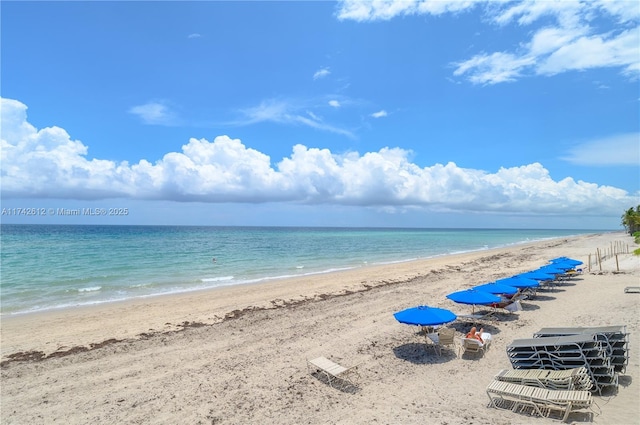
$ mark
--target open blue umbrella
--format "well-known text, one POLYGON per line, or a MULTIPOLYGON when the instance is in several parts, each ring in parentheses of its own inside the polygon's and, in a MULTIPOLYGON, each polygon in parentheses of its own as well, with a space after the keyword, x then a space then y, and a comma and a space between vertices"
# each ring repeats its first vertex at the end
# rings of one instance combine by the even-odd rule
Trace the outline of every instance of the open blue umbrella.
POLYGON ((444 324, 455 320, 457 317, 454 313, 448 310, 439 308, 426 306, 425 305, 409 308, 393 314, 398 322, 411 325, 421 326, 424 332, 426 342, 428 343, 429 333, 432 332, 431 327, 444 324))
POLYGON ((576 265, 572 263, 556 262, 558 263, 551 263, 542 267, 553 267, 561 269, 565 271, 565 272, 576 269, 577 265, 576 265))
POLYGON ((435 326, 454 321, 457 317, 454 313, 448 310, 434 307, 424 306, 415 307, 403 310, 394 314, 394 316, 398 322, 411 325, 424 326, 435 326))
POLYGON ((555 274, 563 274, 568 270, 572 268, 573 267, 568 266, 564 266, 560 264, 550 264, 541 267, 536 270, 541 271, 542 271, 546 273, 555 274))
POLYGON ((473 306, 473 312, 475 309, 475 305, 489 305, 501 302, 501 298, 496 295, 483 291, 471 288, 464 290, 455 292, 447 295, 446 297, 454 302, 464 304, 468 304, 473 306))
MULTIPOLYGON (((529 272, 524 274, 514 276, 507 278, 497 280, 495 283, 511 286, 521 289, 530 288, 535 288, 539 286, 539 281, 531 277, 524 277, 533 272, 529 272)), ((540 273, 539 275, 545 277, 541 280, 553 280, 553 276, 548 275, 540 273)))
POLYGON ((501 295, 513 295, 518 292, 518 288, 498 283, 492 282, 494 283, 489 283, 473 287, 473 289, 488 292, 492 294, 501 295))
POLYGON ((551 263, 562 263, 570 265, 577 266, 583 264, 583 262, 578 260, 573 259, 566 257, 559 257, 554 259, 550 260, 551 263))
POLYGON ((485 291, 477 290, 471 288, 468 289, 452 293, 446 296, 449 299, 455 302, 464 304, 475 305, 488 305, 494 303, 500 302, 500 297, 497 296, 485 291))

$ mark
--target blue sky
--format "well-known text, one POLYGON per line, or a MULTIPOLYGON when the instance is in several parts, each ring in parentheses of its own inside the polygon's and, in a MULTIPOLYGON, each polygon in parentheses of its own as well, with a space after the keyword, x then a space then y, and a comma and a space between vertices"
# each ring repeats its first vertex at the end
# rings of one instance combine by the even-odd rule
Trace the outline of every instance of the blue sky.
POLYGON ((47 223, 468 227, 525 227, 618 229, 622 212, 640 202, 640 5, 636 2, 615 1, 512 2, 391 0, 324 2, 1 2, 2 84, 2 222, 47 223), (108 215, 62 216, 60 208, 99 209, 108 215), (27 216, 21 208, 35 208, 49 213, 27 216), (111 208, 127 208, 127 215, 108 216, 111 208))

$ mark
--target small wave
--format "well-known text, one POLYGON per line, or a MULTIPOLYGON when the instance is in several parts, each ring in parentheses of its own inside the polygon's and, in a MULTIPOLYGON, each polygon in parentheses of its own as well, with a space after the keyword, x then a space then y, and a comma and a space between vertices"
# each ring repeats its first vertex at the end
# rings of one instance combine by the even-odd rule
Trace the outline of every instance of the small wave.
POLYGON ((94 292, 99 291, 103 288, 100 286, 96 286, 92 287, 80 288, 79 287, 78 292, 94 292))
POLYGON ((234 276, 222 276, 224 277, 206 278, 202 278, 201 281, 204 282, 214 282, 229 281, 234 279, 234 276))
POLYGON ((302 269, 305 267, 302 265, 300 266, 296 266, 296 269, 302 269))

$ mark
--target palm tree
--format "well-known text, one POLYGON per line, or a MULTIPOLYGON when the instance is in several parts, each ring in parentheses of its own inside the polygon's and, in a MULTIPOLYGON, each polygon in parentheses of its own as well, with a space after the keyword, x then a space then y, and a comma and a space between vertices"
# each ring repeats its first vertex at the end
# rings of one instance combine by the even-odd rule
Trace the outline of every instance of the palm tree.
POLYGON ((633 207, 628 209, 622 216, 622 220, 621 223, 628 232, 633 235, 636 232, 640 231, 640 204, 634 209, 633 207))

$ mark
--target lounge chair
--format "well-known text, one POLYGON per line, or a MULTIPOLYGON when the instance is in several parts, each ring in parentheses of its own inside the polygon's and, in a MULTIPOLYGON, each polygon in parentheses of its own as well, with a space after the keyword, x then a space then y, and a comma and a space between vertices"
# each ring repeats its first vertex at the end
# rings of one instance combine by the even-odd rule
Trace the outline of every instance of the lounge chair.
POLYGON ((307 360, 307 365, 312 374, 315 373, 319 373, 322 377, 326 378, 328 384, 332 387, 336 385, 338 389, 343 389, 348 386, 358 387, 352 378, 354 375, 358 376, 357 369, 358 365, 347 368, 336 363, 324 357, 319 357, 311 360, 307 360))
POLYGON ((549 417, 553 411, 558 411, 562 420, 566 421, 569 415, 576 410, 588 409, 590 414, 593 403, 590 391, 566 390, 552 390, 531 386, 517 384, 495 380, 487 386, 487 394, 490 400, 489 407, 493 407, 501 409, 511 410, 515 412, 528 410, 532 413, 544 417, 549 417))
POLYGON ((471 323, 479 325, 481 324, 490 323, 494 321, 495 309, 490 311, 482 311, 476 312, 472 314, 466 315, 457 315, 457 320, 463 322, 471 323))
POLYGON ((493 378, 496 380, 549 389, 558 390, 590 390, 593 385, 586 367, 579 367, 562 370, 536 369, 515 369, 511 370, 503 369, 493 378))
POLYGON ((451 328, 440 328, 437 333, 428 334, 428 338, 434 343, 430 344, 440 356, 442 352, 442 347, 455 345, 455 329, 451 328))
POLYGON ((488 350, 491 344, 491 334, 484 332, 480 335, 483 340, 484 341, 480 341, 474 338, 462 338, 460 346, 460 358, 466 352, 471 352, 476 354, 481 352, 484 356, 484 352, 488 350))
POLYGON ((511 300, 506 300, 502 302, 493 304, 491 306, 494 310, 494 312, 499 312, 504 309, 508 314, 512 314, 518 311, 523 311, 522 305, 519 299, 514 300, 510 299, 511 300))
MULTIPOLYGON (((578 367, 585 367, 590 376, 595 391, 601 393, 605 387, 618 387, 618 369, 625 369, 626 356, 623 352, 614 362, 606 347, 606 341, 600 341, 595 333, 589 332, 563 336, 541 336, 530 339, 520 339, 512 341, 506 348, 507 355, 514 369, 548 369, 561 370, 578 367)), ((562 332, 578 332, 579 327, 573 330, 562 328, 544 328, 534 335, 542 335, 551 333, 558 334, 562 332)), ((615 327, 599 328, 600 330, 612 328, 621 328, 615 327)), ((627 342, 622 340, 622 345, 626 346, 627 342)))

